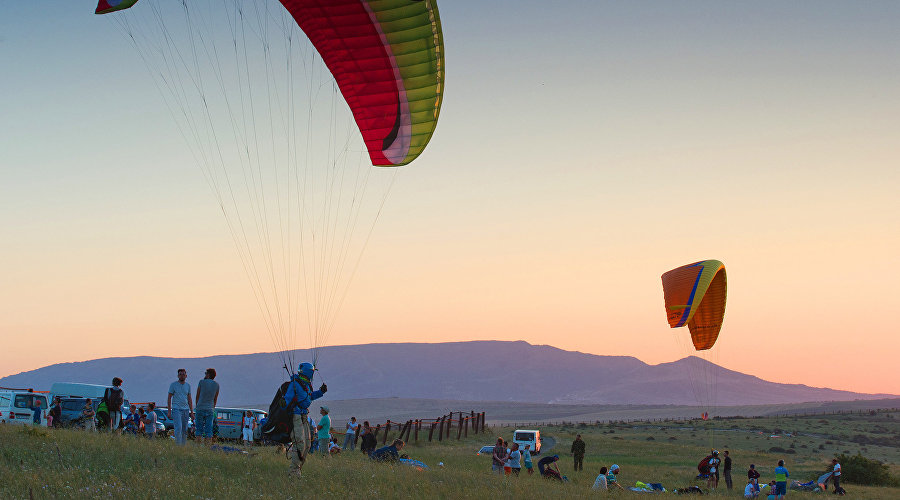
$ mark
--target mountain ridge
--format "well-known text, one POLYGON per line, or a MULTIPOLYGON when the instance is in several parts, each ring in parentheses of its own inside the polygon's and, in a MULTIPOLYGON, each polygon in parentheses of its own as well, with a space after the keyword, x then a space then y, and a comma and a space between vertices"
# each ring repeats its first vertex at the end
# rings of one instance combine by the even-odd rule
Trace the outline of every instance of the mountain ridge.
MULTIPOLYGON (((324 380, 328 383, 331 399, 385 398, 389 397, 572 404, 698 404, 697 393, 708 394, 702 403, 722 406, 886 398, 896 396, 887 394, 868 394, 795 384, 776 383, 728 369, 696 357, 651 365, 631 356, 605 356, 565 350, 547 345, 533 345, 524 341, 488 341, 368 344, 321 347, 318 351, 320 369, 315 385, 324 380), (697 376, 700 371, 710 375, 697 376)), ((165 401, 167 388, 178 368, 187 368, 189 383, 196 384, 207 367, 216 368, 222 389, 219 404, 226 406, 268 401, 286 374, 279 353, 262 352, 186 358, 143 356, 102 358, 87 361, 60 363, 0 378, 0 386, 27 387, 47 390, 53 382, 62 381, 108 384, 114 375, 123 378, 126 392, 132 401, 165 401)))

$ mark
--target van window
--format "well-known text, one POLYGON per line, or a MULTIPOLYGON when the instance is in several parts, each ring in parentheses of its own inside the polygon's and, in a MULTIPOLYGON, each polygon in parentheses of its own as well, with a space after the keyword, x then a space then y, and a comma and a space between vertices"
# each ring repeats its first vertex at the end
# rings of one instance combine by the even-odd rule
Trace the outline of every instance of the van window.
POLYGON ((519 432, 515 434, 515 436, 514 440, 521 441, 532 441, 536 438, 535 437, 534 433, 530 432, 519 432))
POLYGON ((10 403, 10 398, 8 395, 4 394, 0 394, 0 406, 4 407, 8 407, 10 403))
POLYGON ((14 408, 21 408, 25 409, 35 407, 47 409, 46 397, 42 396, 26 394, 15 395, 14 404, 14 408))
POLYGON ((217 414, 216 418, 219 420, 228 420, 230 417, 230 413, 226 411, 218 411, 217 414))

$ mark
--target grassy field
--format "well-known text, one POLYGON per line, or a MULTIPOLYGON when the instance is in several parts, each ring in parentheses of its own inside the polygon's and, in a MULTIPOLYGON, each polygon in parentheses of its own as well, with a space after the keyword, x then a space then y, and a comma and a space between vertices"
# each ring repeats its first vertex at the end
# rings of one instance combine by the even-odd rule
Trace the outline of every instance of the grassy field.
MULTIPOLYGON (((900 459, 900 413, 880 412, 873 415, 852 415, 716 419, 709 421, 670 421, 660 425, 562 425, 540 429, 558 443, 551 452, 561 454, 560 469, 571 479, 567 484, 553 484, 535 476, 505 479, 490 474, 490 457, 474 455, 482 444, 491 444, 496 435, 511 437, 511 427, 493 427, 488 434, 440 443, 412 444, 403 451, 431 466, 428 471, 374 464, 356 451, 329 458, 310 458, 301 481, 288 476, 286 457, 273 447, 253 447, 247 455, 215 451, 191 443, 181 449, 168 440, 151 441, 132 437, 6 425, 0 426, 0 494, 4 499, 25 498, 394 498, 585 498, 599 494, 589 489, 600 466, 616 463, 622 467, 620 481, 627 486, 637 481, 660 482, 669 489, 692 484, 696 464, 712 444, 719 449, 730 449, 734 460, 736 489, 729 493, 722 486, 714 495, 739 498, 748 463, 755 463, 763 479, 771 478, 777 459, 784 458, 793 478, 807 480, 817 477, 835 453, 862 451, 864 455, 888 462, 897 476, 900 459), (588 446, 584 472, 573 472, 568 450, 575 433, 582 433, 588 446), (442 468, 435 467, 440 460, 446 465, 442 468)), ((900 499, 900 488, 866 487, 846 483, 850 498, 900 499)), ((812 498, 818 494, 790 492, 789 497, 812 498)), ((612 492, 608 495, 631 496, 638 493, 612 492)))

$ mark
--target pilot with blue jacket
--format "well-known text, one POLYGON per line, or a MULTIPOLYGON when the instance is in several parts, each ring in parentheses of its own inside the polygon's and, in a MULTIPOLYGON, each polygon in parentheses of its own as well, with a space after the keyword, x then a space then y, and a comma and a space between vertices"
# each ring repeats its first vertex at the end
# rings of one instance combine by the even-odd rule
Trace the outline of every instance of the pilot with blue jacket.
POLYGON ((285 402, 293 414, 293 427, 291 436, 293 445, 290 470, 292 474, 300 475, 310 447, 310 431, 308 413, 311 402, 323 396, 327 391, 327 386, 323 383, 317 391, 312 390, 312 382, 314 371, 313 365, 309 363, 301 363, 298 368, 298 372, 292 376, 284 397, 285 402))

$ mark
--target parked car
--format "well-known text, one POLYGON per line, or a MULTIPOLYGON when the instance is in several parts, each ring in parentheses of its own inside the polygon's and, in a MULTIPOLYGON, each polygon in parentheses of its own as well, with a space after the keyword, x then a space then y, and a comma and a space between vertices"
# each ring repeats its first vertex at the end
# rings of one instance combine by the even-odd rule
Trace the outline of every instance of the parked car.
MULTIPOLYGON (((157 422, 163 424, 164 430, 167 431, 174 429, 174 419, 169 419, 167 409, 157 407, 154 411, 157 415, 157 422)), ((193 419, 189 418, 188 423, 189 429, 193 429, 194 424, 193 419)), ((192 431, 189 433, 192 434, 192 431)))
MULTIPOLYGON (((60 401, 61 410, 60 423, 62 427, 83 427, 85 423, 82 418, 82 411, 88 398, 67 398, 63 397, 60 401)), ((94 410, 96 411, 99 401, 92 401, 94 410)))
POLYGON ((25 390, 7 389, 9 390, 0 390, 0 423, 33 424, 33 412, 32 408, 41 408, 41 425, 46 425, 46 418, 48 406, 47 396, 29 390, 25 390))
POLYGON ((475 455, 491 454, 493 453, 494 445, 488 445, 481 447, 479 451, 475 455))
MULTIPOLYGON (((261 410, 249 408, 225 408, 217 407, 215 410, 216 414, 214 435, 222 439, 242 440, 242 420, 246 411, 251 411, 258 424, 263 418, 267 418, 267 412, 261 410)), ((254 440, 259 441, 261 434, 261 426, 259 423, 254 431, 254 440)))

